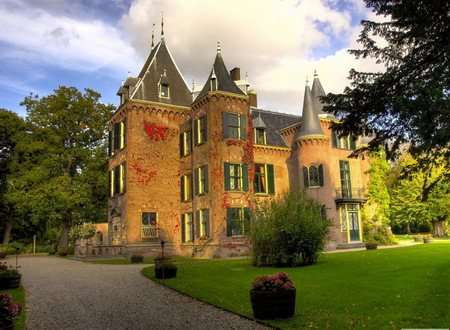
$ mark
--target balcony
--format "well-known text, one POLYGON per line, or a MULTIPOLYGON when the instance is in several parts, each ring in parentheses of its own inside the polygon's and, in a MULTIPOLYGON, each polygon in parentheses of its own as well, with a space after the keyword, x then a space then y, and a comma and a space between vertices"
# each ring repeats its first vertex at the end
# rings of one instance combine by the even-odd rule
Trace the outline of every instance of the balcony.
POLYGON ((150 241, 158 238, 159 237, 158 232, 159 228, 154 225, 142 225, 141 230, 141 237, 143 241, 150 241))
POLYGON ((367 188, 350 188, 352 189, 344 188, 335 188, 335 193, 334 197, 335 201, 337 204, 344 203, 359 203, 363 204, 368 200, 367 193, 367 188))

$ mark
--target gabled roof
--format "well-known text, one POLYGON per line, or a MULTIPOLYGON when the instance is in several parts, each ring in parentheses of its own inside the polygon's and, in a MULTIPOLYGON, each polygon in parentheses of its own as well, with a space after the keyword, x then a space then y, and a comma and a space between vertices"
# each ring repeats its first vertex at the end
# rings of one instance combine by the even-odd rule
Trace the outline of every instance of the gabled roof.
POLYGON ((310 137, 325 136, 323 132, 317 112, 315 108, 310 88, 308 84, 306 84, 305 89, 302 117, 302 122, 299 130, 297 135, 294 140, 295 141, 302 138, 310 137))
POLYGON ((138 80, 136 87, 129 98, 177 105, 182 106, 189 106, 192 102, 192 98, 190 90, 174 61, 163 38, 160 42, 153 48, 148 57, 137 78, 138 80), (160 97, 159 87, 162 77, 165 84, 169 85, 169 97, 160 97))
POLYGON ((257 118, 259 118, 263 121, 266 126, 266 139, 267 145, 271 146, 282 147, 290 147, 283 137, 281 135, 279 131, 287 127, 297 124, 301 121, 301 117, 295 115, 269 111, 260 109, 258 109, 251 107, 251 117, 254 123, 257 118))
POLYGON ((203 88, 196 98, 196 100, 202 97, 206 94, 211 91, 211 83, 212 79, 216 79, 217 83, 217 91, 227 92, 242 95, 246 95, 236 84, 231 77, 226 67, 221 54, 220 46, 218 46, 217 53, 213 67, 209 76, 203 88))

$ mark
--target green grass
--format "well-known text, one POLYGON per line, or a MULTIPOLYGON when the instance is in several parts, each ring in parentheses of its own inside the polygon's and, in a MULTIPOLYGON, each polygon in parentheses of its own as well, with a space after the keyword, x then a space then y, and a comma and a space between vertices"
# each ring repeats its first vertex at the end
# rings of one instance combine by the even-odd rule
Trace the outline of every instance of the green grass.
POLYGON ((21 314, 14 318, 14 325, 15 325, 14 329, 17 330, 21 330, 25 328, 25 321, 26 317, 25 306, 26 302, 25 301, 25 294, 23 286, 22 287, 22 283, 19 288, 7 290, 5 290, 1 292, 0 293, 7 293, 11 294, 13 303, 14 302, 20 302, 23 306, 23 308, 21 314))
MULTIPOLYGON (((290 274, 297 289, 296 312, 294 317, 285 320, 265 321, 270 325, 281 328, 298 328, 302 327, 342 329, 359 328, 381 329, 422 328, 447 328, 450 324, 450 240, 399 248, 325 254, 316 265, 299 268, 263 268, 251 267, 249 259, 229 260, 208 260, 180 263, 177 278, 165 279, 165 285, 188 295, 253 319, 249 296, 250 283, 258 275, 273 274, 283 270, 290 274)), ((143 269, 143 274, 155 280, 153 266, 143 269)))

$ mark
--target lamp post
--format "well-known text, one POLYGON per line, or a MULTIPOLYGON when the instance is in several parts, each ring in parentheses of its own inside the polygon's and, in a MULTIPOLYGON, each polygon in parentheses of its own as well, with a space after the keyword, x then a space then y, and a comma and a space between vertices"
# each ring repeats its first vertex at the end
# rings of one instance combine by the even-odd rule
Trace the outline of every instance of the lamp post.
POLYGON ((165 273, 164 275, 165 270, 164 263, 165 262, 164 249, 165 242, 162 238, 160 241, 160 242, 162 250, 162 277, 163 285, 165 285, 164 278, 165 280, 165 273))
POLYGON ((37 253, 35 252, 36 250, 36 235, 33 235, 33 254, 37 253))

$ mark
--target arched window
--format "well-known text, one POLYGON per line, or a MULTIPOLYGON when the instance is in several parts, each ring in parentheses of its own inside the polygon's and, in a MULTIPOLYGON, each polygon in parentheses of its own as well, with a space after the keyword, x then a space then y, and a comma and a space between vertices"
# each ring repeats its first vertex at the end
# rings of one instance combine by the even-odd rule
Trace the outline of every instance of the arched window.
POLYGON ((312 164, 308 166, 309 167, 303 166, 304 186, 304 188, 313 187, 320 187, 324 186, 323 171, 323 166, 322 164, 318 165, 314 164, 312 164))

